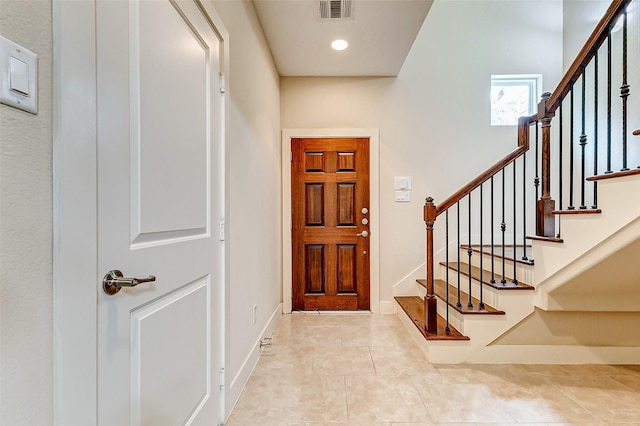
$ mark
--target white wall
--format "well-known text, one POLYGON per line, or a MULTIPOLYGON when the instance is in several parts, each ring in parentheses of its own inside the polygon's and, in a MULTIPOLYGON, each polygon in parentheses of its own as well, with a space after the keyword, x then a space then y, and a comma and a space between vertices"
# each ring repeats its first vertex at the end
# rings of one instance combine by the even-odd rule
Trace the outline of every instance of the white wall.
MULTIPOLYGON (((548 346, 553 345, 599 347, 640 347, 640 336, 637 332, 637 325, 640 320, 640 312, 583 312, 545 311, 536 308, 535 312, 509 331, 494 341, 491 345, 515 345, 548 346)), ((577 352, 575 360, 577 363, 578 357, 577 352)), ((626 352, 621 351, 621 357, 626 352)))
POLYGON ((394 78, 281 78, 281 111, 283 128, 367 127, 380 128, 381 272, 381 301, 392 299, 392 286, 424 261, 424 224, 422 220, 422 207, 427 194, 440 202, 515 147, 517 134, 515 127, 490 127, 489 95, 491 74, 543 74, 543 90, 552 90, 560 79, 562 70, 562 1, 456 1, 436 0, 398 77, 394 78), (393 178, 396 174, 413 176, 412 202, 405 204, 393 202, 393 178))
POLYGON ((563 69, 568 69, 579 52, 611 3, 611 0, 570 0, 563 2, 563 27, 564 31, 563 36, 563 69))
POLYGON ((252 3, 248 1, 213 1, 229 33, 230 47, 230 74, 227 84, 230 103, 227 120, 227 223, 226 236, 228 245, 226 371, 228 412, 235 402, 259 354, 259 341, 273 314, 280 306, 281 285, 280 172, 280 141, 279 78, 252 3), (253 305, 257 305, 257 322, 253 324, 253 305))
POLYGON ((53 415, 52 380, 52 231, 51 101, 52 97, 51 62, 52 58, 51 5, 50 1, 3 1, 0 10, 0 33, 5 37, 24 46, 38 55, 39 88, 38 115, 33 115, 0 104, 0 333, 1 337, 0 360, 0 424, 15 426, 46 425, 51 423, 53 415))

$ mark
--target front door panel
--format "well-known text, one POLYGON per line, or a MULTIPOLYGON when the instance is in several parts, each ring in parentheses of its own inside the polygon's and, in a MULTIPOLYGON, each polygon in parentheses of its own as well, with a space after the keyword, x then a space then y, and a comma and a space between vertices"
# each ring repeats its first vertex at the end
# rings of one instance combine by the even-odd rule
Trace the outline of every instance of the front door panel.
POLYGON ((335 139, 313 138, 294 138, 292 142, 292 226, 293 256, 293 310, 369 310, 369 294, 369 140, 365 138, 345 138, 335 139))

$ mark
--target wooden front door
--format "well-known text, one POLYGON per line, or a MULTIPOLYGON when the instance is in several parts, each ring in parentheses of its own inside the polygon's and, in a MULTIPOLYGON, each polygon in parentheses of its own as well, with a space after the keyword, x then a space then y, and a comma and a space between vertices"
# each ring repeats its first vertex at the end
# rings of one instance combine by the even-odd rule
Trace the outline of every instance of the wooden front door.
POLYGON ((294 310, 370 310, 369 243, 369 138, 292 138, 292 254, 293 274, 292 305, 294 310))

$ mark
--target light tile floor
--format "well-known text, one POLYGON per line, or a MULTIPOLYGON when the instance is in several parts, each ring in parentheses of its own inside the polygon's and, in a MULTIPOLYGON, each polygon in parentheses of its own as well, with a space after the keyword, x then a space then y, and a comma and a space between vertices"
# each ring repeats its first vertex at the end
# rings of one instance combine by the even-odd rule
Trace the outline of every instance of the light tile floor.
POLYGON ((290 314, 282 317, 273 335, 272 346, 265 349, 226 425, 294 426, 383 425, 392 426, 495 423, 502 424, 640 424, 640 366, 576 365, 432 365, 412 340, 405 327, 395 315, 354 314, 348 315, 315 314, 290 314))

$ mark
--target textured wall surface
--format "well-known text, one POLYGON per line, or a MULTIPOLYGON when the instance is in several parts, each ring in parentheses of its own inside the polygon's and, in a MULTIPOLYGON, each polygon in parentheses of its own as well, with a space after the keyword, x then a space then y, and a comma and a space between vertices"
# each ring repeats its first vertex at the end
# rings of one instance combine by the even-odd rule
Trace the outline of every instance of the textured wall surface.
POLYGON ((52 379, 52 185, 51 160, 52 125, 51 118, 52 70, 51 1, 8 1, 2 0, 0 7, 0 34, 38 54, 39 90, 39 112, 34 115, 0 104, 0 337, 1 341, 0 400, 0 424, 15 426, 51 425, 53 416, 52 379))

